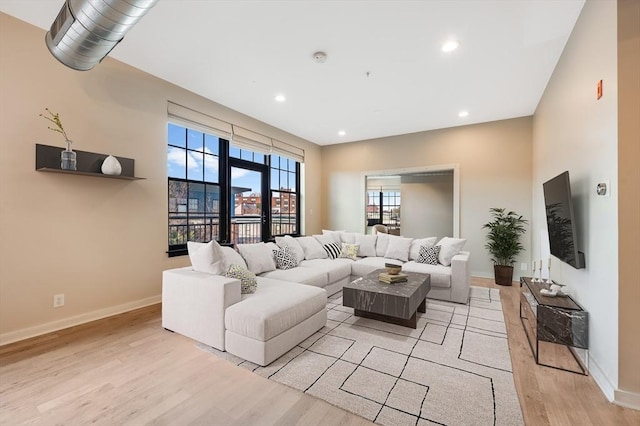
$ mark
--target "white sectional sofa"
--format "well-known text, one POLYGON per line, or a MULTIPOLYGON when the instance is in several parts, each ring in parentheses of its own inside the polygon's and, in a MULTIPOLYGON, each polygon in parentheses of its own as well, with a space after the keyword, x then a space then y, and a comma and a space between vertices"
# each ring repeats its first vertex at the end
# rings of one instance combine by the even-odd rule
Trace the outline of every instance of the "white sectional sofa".
POLYGON ((238 250, 244 258, 231 248, 221 247, 216 259, 213 255, 211 262, 219 261, 222 272, 232 264, 237 264, 257 274, 257 288, 253 294, 241 294, 241 284, 238 279, 228 278, 221 273, 199 272, 193 266, 163 271, 163 327, 260 365, 267 365, 326 324, 326 296, 336 293, 355 276, 362 276, 384 267, 385 263, 401 264, 404 271, 431 274, 431 290, 427 297, 467 304, 469 293, 469 252, 459 251, 465 240, 443 238, 437 245, 434 238, 411 239, 381 234, 375 236, 326 230, 324 235, 295 238, 291 237, 277 238, 277 243, 267 243, 239 245, 238 250), (420 248, 435 245, 447 248, 436 264, 421 263, 418 254, 420 248), (345 249, 350 244, 357 247, 358 253, 350 258, 330 258, 328 245, 345 249), (278 268, 278 262, 273 256, 274 250, 285 251, 293 256, 297 265, 282 264, 289 269, 278 268))

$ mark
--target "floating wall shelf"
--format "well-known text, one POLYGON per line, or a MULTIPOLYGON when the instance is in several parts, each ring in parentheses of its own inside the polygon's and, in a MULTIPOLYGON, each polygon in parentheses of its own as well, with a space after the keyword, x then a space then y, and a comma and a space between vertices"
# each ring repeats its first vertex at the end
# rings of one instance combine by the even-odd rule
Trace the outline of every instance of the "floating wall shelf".
POLYGON ((76 154, 77 166, 77 171, 67 170, 60 169, 61 162, 60 155, 64 148, 39 144, 36 144, 36 163, 35 167, 36 171, 60 173, 126 180, 141 180, 146 178, 135 177, 134 172, 135 160, 123 157, 116 157, 122 166, 122 173, 118 176, 102 174, 101 169, 104 159, 109 155, 75 150, 76 154))

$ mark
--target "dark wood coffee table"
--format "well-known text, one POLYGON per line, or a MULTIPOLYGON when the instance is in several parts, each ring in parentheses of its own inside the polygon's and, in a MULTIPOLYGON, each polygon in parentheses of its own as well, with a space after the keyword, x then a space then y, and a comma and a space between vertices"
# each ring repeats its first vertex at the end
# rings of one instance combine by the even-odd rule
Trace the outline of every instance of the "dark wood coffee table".
POLYGON ((417 312, 426 312, 426 296, 431 288, 429 274, 405 272, 408 276, 408 281, 394 284, 383 283, 378 280, 378 274, 385 271, 381 269, 357 279, 343 287, 343 305, 354 308, 354 314, 361 317, 373 319, 413 328, 417 328, 417 312))

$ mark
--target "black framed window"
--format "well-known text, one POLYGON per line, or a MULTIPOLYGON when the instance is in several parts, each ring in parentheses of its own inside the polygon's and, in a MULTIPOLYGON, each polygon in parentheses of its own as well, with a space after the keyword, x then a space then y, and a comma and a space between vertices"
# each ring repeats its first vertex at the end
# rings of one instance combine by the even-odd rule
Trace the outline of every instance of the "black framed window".
POLYGON ((220 202, 221 198, 219 165, 220 139, 213 135, 169 123, 168 130, 167 162, 168 182, 168 228, 169 254, 176 252, 181 254, 186 251, 186 241, 208 241, 220 238, 220 202))
MULTIPOLYGON (((169 122, 167 144, 168 205, 168 252, 170 256, 187 254, 187 241, 207 242, 213 239, 223 242, 236 241, 233 237, 234 219, 238 220, 237 192, 242 188, 233 187, 234 177, 233 171, 238 171, 238 167, 265 168, 264 180, 261 193, 265 194, 264 203, 270 202, 272 208, 256 220, 264 225, 260 237, 264 242, 276 235, 299 234, 300 224, 300 163, 275 154, 267 155, 233 146, 229 141, 211 134, 169 122)), ((263 196, 255 192, 246 194, 247 199, 263 196)), ((240 212, 241 216, 248 216, 251 211, 240 212)))
POLYGON ((392 229, 400 229, 401 196, 399 191, 367 191, 367 225, 372 226, 376 224, 383 224, 392 229))
POLYGON ((245 149, 240 148, 235 146, 232 143, 229 148, 229 157, 243 160, 260 164, 264 164, 267 157, 265 154, 260 153, 245 149))
POLYGON ((271 222, 270 231, 272 236, 284 235, 286 234, 299 235, 300 226, 300 207, 299 203, 300 171, 300 163, 296 161, 279 155, 270 154, 270 190, 271 222))

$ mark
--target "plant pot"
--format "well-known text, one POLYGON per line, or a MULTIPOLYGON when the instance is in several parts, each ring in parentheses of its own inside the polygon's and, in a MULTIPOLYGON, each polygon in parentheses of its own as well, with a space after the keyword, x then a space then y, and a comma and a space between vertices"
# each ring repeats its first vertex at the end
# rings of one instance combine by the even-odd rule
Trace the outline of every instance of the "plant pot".
POLYGON ((498 265, 494 265, 495 283, 499 285, 506 286, 512 286, 513 271, 513 266, 498 265))

